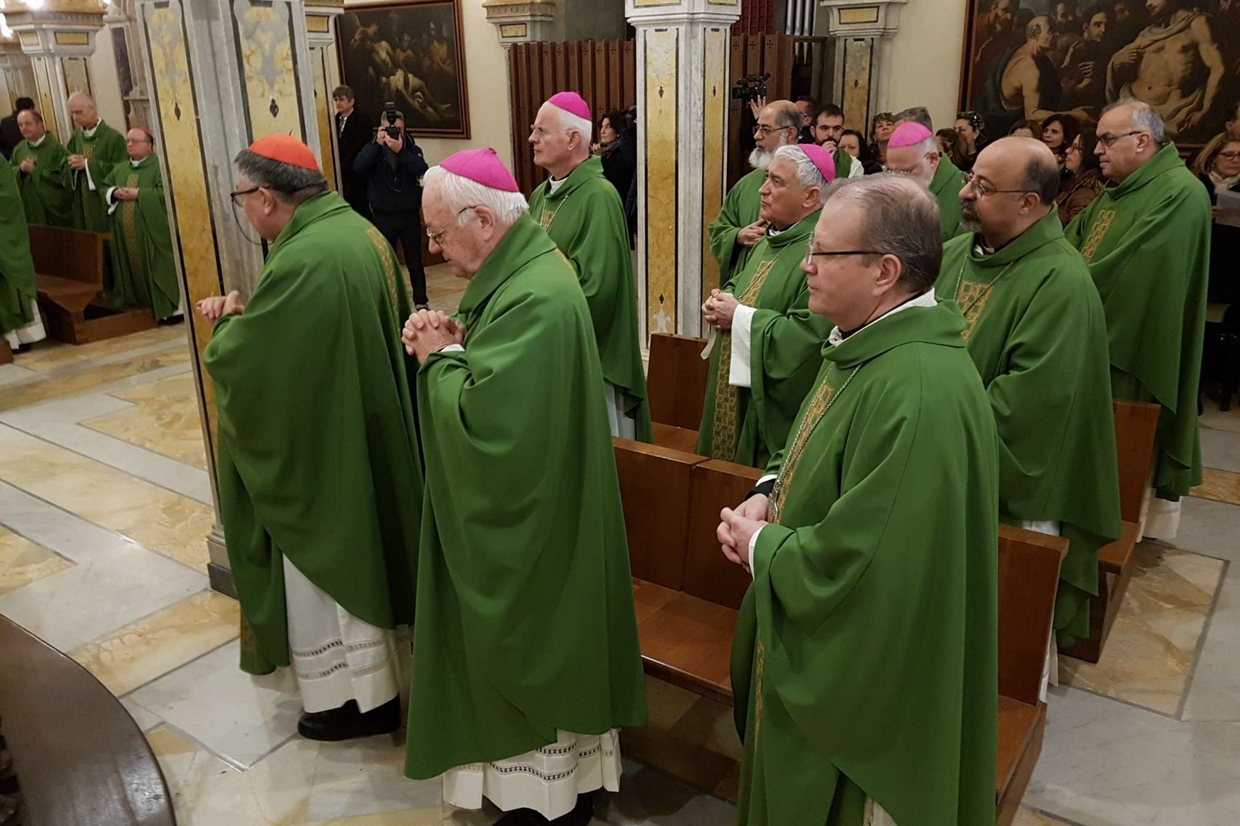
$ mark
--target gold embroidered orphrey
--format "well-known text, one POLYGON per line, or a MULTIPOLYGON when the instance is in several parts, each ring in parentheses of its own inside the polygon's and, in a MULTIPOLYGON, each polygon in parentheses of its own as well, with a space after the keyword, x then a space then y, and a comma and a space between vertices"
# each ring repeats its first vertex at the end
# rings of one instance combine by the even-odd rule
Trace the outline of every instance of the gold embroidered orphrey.
POLYGON ((548 194, 544 200, 538 220, 541 227, 544 231, 549 233, 551 227, 557 214, 571 196, 571 192, 565 195, 560 204, 555 210, 548 210, 547 205, 551 197, 550 181, 547 182, 548 194))
POLYGON ((1099 210, 1097 218, 1084 245, 1081 249, 1081 254, 1087 264, 1091 262, 1098 249, 1105 237, 1116 215, 1116 210, 1099 210))
MULTIPOLYGON (((399 309, 400 305, 397 300, 398 280, 404 281, 400 277, 400 272, 393 255, 392 249, 380 231, 372 226, 365 231, 378 252, 382 262, 386 279, 388 283, 390 301, 394 315, 399 316, 399 309)), ((410 304, 412 304, 412 284, 407 284, 405 290, 410 304)), ((405 319, 396 318, 398 325, 403 326, 405 319)))
MULTIPOLYGON (((130 263, 131 272, 135 280, 145 277, 146 268, 144 259, 140 258, 137 244, 135 220, 137 201, 126 200, 120 203, 122 230, 122 236, 130 263)), ((125 186, 130 189, 136 188, 139 182, 139 176, 135 173, 131 173, 127 178, 125 186)))
POLYGON ((754 712, 754 745, 755 751, 759 743, 763 708, 763 678, 765 655, 764 643, 759 638, 756 645, 755 662, 755 689, 754 712))
MULTIPOLYGON (((716 400, 712 433, 711 459, 730 461, 735 460, 739 406, 738 388, 729 382, 732 342, 731 331, 721 333, 721 346, 716 375, 716 400)), ((753 276, 745 290, 737 299, 740 304, 748 306, 754 305, 779 256, 762 261, 756 266, 753 276)))

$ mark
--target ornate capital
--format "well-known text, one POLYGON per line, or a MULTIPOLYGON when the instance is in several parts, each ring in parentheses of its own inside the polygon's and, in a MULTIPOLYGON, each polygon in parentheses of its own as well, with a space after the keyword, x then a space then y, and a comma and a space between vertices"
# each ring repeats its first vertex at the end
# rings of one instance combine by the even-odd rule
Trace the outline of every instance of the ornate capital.
POLYGON ((551 24, 555 21, 557 4, 552 0, 487 0, 483 4, 488 21, 496 26, 501 44, 506 46, 513 43, 549 40, 551 24))
POLYGON ((819 4, 828 13, 828 28, 830 36, 893 36, 898 32, 901 9, 909 0, 819 0, 819 4))
POLYGON ((31 55, 89 56, 94 52, 94 33, 104 26, 105 9, 99 0, 18 0, 10 1, 5 11, 6 20, 25 53, 31 55))
POLYGON ((741 10, 741 0, 626 0, 626 18, 632 26, 662 26, 694 23, 707 26, 729 26, 740 18, 741 10))

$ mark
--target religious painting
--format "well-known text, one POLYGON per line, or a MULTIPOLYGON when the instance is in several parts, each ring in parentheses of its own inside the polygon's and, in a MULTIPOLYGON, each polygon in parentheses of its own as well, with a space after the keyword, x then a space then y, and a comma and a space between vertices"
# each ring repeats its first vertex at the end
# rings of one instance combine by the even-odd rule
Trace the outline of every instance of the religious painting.
POLYGON ((460 0, 414 0, 407 2, 359 6, 351 4, 337 25, 342 81, 354 90, 357 107, 377 122, 387 102, 393 102, 404 117, 406 127, 416 136, 469 139, 470 131, 460 8, 460 0))
POLYGON ((1053 113, 1069 113, 1079 121, 1096 122, 1106 104, 1128 97, 1148 103, 1165 120, 1168 137, 1184 148, 1203 144, 1222 130, 1240 94, 1240 0, 1017 0, 968 0, 961 88, 961 109, 980 113, 988 139, 1006 136, 1017 122, 1026 119, 1041 121, 1053 113))

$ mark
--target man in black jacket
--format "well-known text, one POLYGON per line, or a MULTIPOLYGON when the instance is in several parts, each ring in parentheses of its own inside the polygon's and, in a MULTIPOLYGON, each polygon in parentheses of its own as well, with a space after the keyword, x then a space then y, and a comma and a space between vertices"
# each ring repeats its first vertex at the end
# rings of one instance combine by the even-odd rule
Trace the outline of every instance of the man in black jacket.
POLYGON ((421 179, 428 169, 421 150, 405 131, 403 114, 397 110, 393 123, 389 125, 384 114, 373 141, 364 147, 355 161, 354 169, 367 183, 367 195, 373 215, 372 221, 395 249, 398 239, 403 248, 405 261, 408 268, 416 307, 423 310, 428 304, 425 277, 421 256, 421 179), (388 126, 395 127, 392 135, 388 134, 388 126))
POLYGON ((15 148, 24 140, 17 123, 17 117, 23 111, 35 109, 33 100, 28 97, 19 97, 15 102, 15 107, 12 114, 0 120, 0 152, 7 162, 10 158, 15 148))
POLYGON ((365 217, 370 218, 370 210, 366 192, 368 180, 355 172, 355 162, 360 152, 375 138, 373 121, 355 107, 353 90, 347 86, 339 86, 332 93, 336 109, 335 124, 341 166, 342 196, 356 211, 365 217))

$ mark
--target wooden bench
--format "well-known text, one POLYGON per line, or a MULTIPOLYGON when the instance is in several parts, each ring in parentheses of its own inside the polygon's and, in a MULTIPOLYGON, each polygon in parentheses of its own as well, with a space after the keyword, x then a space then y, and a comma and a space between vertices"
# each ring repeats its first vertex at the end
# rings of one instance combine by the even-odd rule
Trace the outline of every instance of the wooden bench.
POLYGON ((83 667, 0 615, 0 711, 4 724, 4 735, 20 785, 28 823, 61 826, 174 826, 175 820, 168 791, 158 763, 141 731, 118 700, 83 667))
POLYGON ((139 309, 115 310, 96 301, 104 287, 104 275, 109 263, 110 235, 33 224, 28 227, 33 261, 37 275, 38 297, 49 335, 54 339, 74 344, 85 344, 154 328, 156 324, 152 311, 139 309))
POLYGON ((6 339, 0 334, 0 365, 12 363, 14 359, 12 351, 6 339))
MULTIPOLYGON (((760 477, 759 470, 617 438, 615 446, 634 577, 634 596, 644 667, 649 675, 726 704, 732 703, 729 667, 737 610, 750 581, 747 573, 723 559, 715 535, 721 508, 736 505, 760 477)), ((996 793, 996 823, 1010 824, 1040 755, 1046 712, 1038 698, 1060 567, 1068 541, 1005 527, 1001 529, 999 556, 999 691, 996 793)))

